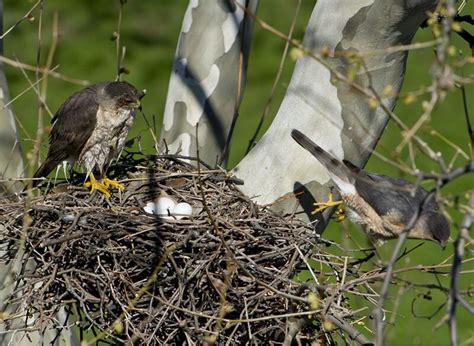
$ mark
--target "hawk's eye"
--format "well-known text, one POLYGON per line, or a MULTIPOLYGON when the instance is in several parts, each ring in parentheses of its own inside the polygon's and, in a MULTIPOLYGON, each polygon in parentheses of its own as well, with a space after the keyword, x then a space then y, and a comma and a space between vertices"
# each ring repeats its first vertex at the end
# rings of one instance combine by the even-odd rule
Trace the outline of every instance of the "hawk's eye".
POLYGON ((133 103, 134 101, 131 97, 127 96, 123 96, 118 99, 118 104, 121 105, 127 105, 133 103))

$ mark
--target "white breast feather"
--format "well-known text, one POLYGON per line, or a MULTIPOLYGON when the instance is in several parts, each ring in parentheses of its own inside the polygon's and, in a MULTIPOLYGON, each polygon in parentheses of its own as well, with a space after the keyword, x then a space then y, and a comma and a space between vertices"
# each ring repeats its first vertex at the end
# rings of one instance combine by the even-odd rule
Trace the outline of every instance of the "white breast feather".
POLYGON ((132 125, 135 111, 127 109, 118 111, 105 110, 99 107, 96 126, 87 142, 79 158, 79 163, 84 165, 88 175, 95 167, 101 170, 111 162, 121 151, 124 145, 126 137, 132 125))

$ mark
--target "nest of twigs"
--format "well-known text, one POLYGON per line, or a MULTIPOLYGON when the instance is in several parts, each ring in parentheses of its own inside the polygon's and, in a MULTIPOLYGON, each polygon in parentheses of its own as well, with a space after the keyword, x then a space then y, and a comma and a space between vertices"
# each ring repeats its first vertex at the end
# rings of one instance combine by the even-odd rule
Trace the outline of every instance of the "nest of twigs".
POLYGON ((320 339, 330 341, 337 335, 347 335, 338 330, 335 315, 351 321, 351 313, 338 296, 339 273, 348 268, 346 262, 325 252, 327 243, 318 237, 312 226, 293 218, 279 215, 268 209, 257 206, 239 191, 234 178, 224 170, 198 169, 174 156, 151 157, 138 159, 132 154, 124 156, 111 172, 127 186, 123 192, 115 191, 109 200, 99 195, 90 195, 80 182, 51 184, 39 197, 4 200, 0 203, 1 247, 5 261, 19 260, 21 270, 14 273, 12 293, 2 306, 11 318, 5 317, 5 323, 27 330, 44 330, 47 323, 59 329, 74 325, 80 328, 82 337, 140 344, 197 343, 280 343, 298 340, 304 343, 320 339), (163 190, 179 202, 184 201, 193 206, 193 217, 178 220, 165 220, 145 212, 143 208, 147 202, 156 198, 163 190), (316 273, 319 277, 324 273, 324 283, 304 280, 294 278, 298 273, 307 269, 309 255, 318 267, 316 273), (70 317, 62 322, 56 317, 61 309, 70 317), (14 323, 16 313, 24 318, 14 323))

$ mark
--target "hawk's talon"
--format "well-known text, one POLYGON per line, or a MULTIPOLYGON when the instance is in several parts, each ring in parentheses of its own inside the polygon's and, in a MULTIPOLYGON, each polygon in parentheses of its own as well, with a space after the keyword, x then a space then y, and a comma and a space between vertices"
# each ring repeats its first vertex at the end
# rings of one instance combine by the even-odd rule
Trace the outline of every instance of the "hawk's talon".
POLYGON ((321 212, 328 208, 335 206, 341 205, 343 203, 342 199, 341 201, 334 201, 332 192, 330 192, 328 196, 328 201, 324 202, 317 202, 313 205, 317 207, 312 212, 313 215, 321 212))
POLYGON ((95 179, 94 175, 92 174, 91 174, 88 182, 84 183, 84 187, 89 188, 90 188, 90 191, 91 195, 94 191, 98 191, 102 193, 108 200, 110 197, 110 193, 106 185, 101 183, 95 179))
POLYGON ((102 180, 105 186, 108 188, 112 186, 120 190, 125 190, 125 186, 121 184, 116 180, 114 179, 110 179, 105 176, 104 176, 102 180))

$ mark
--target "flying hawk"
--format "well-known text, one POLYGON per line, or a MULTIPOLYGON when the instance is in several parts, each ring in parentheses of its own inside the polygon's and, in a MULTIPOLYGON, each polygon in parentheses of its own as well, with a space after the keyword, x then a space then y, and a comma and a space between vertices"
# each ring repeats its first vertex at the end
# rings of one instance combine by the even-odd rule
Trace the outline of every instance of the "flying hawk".
POLYGON ((114 180, 110 180, 105 176, 106 170, 113 159, 119 155, 124 145, 126 137, 132 125, 136 111, 140 106, 140 101, 144 94, 129 83, 121 81, 98 83, 78 91, 68 98, 60 107, 51 121, 52 127, 47 158, 34 175, 34 178, 45 177, 59 165, 65 161, 73 167, 75 163, 84 167, 86 171, 86 178, 91 180, 84 185, 91 189, 91 193, 96 190, 102 192, 107 197, 111 196, 108 189, 111 185, 123 190, 123 186, 114 180), (98 171, 101 177, 101 182, 95 179, 93 171, 98 171))
MULTIPOLYGON (((397 238, 410 224, 411 219, 418 211, 418 215, 408 234, 409 238, 421 239, 434 241, 444 246, 449 238, 450 232, 449 225, 446 219, 438 210, 438 205, 425 189, 404 180, 367 172, 357 167, 348 161, 340 161, 313 142, 306 136, 297 130, 292 130, 291 135, 295 141, 308 151, 324 166, 340 193, 347 210, 349 219, 355 223, 362 225, 369 237, 377 243, 390 239, 397 238)), ((330 205, 338 204, 331 201, 330 205)))

